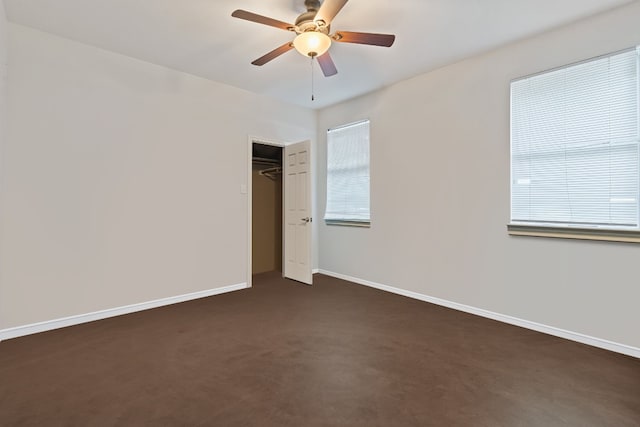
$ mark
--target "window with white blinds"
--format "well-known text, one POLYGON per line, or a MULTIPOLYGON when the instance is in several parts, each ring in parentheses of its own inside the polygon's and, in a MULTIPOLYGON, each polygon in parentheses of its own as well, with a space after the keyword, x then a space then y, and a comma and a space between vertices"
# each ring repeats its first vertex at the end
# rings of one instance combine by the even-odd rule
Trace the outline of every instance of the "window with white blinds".
POLYGON ((511 85, 511 223, 515 224, 624 230, 639 230, 639 156, 638 49, 631 49, 514 81, 511 85))
POLYGON ((324 219, 329 224, 362 225, 369 225, 370 219, 369 134, 369 120, 359 122, 328 130, 327 135, 327 192, 326 209, 324 219))

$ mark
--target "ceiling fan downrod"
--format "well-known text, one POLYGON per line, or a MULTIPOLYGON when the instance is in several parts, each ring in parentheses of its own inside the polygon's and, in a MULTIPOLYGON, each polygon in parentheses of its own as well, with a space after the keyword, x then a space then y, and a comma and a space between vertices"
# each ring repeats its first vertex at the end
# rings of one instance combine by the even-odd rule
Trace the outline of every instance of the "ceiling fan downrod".
POLYGON ((320 9, 321 4, 320 0, 305 0, 304 4, 308 12, 314 11, 316 12, 320 9))

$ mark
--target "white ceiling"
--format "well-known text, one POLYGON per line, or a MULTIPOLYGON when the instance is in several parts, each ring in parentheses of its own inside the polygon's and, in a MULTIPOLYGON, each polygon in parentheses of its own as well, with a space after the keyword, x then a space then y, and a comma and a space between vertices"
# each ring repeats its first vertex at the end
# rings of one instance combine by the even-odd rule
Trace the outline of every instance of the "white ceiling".
POLYGON ((335 42, 330 51, 339 72, 336 76, 325 78, 315 63, 315 101, 311 102, 311 69, 309 60, 293 50, 261 67, 250 65, 251 61, 292 39, 293 33, 231 17, 232 11, 239 8, 291 23, 303 8, 303 0, 4 0, 8 18, 12 22, 28 26, 78 41, 310 108, 319 108, 354 97, 513 41, 636 0, 351 0, 332 22, 333 30, 393 33, 397 36, 394 46, 387 48, 335 42))

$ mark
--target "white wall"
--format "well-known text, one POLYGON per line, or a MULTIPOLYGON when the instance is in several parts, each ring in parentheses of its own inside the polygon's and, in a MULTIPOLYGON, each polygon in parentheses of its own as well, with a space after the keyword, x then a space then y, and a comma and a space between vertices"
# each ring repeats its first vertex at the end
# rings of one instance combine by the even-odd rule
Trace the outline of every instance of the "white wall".
POLYGON ((630 244, 509 237, 506 228, 509 218, 509 83, 514 78, 635 45, 640 43, 640 4, 635 4, 535 37, 400 83, 375 93, 322 110, 319 115, 318 176, 319 213, 324 211, 326 164, 326 128, 365 118, 371 118, 371 193, 372 225, 370 229, 319 225, 321 269, 391 286, 635 347, 640 347, 640 312, 639 245, 630 244))
POLYGON ((247 184, 248 134, 279 141, 311 140, 316 134, 316 112, 284 104, 231 87, 11 24, 8 108, 10 130, 2 161, 3 205, 0 276, 2 292, 0 303, 0 329, 168 297, 247 282, 247 195, 240 193, 240 184, 247 184))
MULTIPOLYGON (((8 57, 7 34, 7 27, 8 25, 5 13, 4 4, 0 0, 0 168, 2 168, 2 164, 1 160, 3 156, 5 148, 6 128, 6 99, 7 67, 8 57)), ((2 169, 0 169, 0 220, 1 222, 2 212, 4 204, 1 196, 3 184, 2 177, 2 169)), ((5 297, 4 286, 0 279, 0 304, 5 297)), ((3 318, 0 314, 0 330, 3 330, 3 318)), ((3 256, 0 247, 0 261, 3 256)), ((4 238, 0 232, 0 241, 4 238)))

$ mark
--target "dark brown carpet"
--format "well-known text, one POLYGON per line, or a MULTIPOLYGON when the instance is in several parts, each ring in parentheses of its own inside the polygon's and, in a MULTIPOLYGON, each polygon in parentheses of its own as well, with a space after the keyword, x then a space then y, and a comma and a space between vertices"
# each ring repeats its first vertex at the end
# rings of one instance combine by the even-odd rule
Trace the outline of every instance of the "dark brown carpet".
POLYGON ((640 360, 318 275, 312 288, 269 274, 257 276, 251 289, 7 341, 0 343, 0 426, 474 426, 640 426, 640 360))

